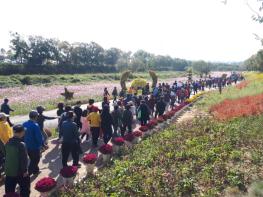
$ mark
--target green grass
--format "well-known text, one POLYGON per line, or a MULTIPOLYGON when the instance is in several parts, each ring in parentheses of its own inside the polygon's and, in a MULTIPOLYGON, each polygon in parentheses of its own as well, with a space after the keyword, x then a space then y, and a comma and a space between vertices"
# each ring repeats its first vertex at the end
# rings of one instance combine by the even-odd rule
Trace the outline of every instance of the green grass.
POLYGON ((223 196, 224 190, 229 187, 236 188, 241 192, 245 192, 251 183, 259 179, 263 178, 261 165, 263 153, 262 147, 263 143, 263 131, 261 125, 263 120, 263 116, 236 119, 227 123, 219 123, 212 120, 204 119, 197 119, 184 125, 172 127, 143 141, 132 150, 126 150, 127 155, 121 158, 117 158, 112 165, 105 168, 98 173, 96 177, 90 177, 85 181, 77 185, 77 187, 61 196, 71 196, 74 194, 77 196, 194 196, 198 197, 203 196, 209 197, 218 196, 223 196))
MULTIPOLYGON (((79 74, 59 75, 14 75, 6 76, 0 75, 0 87, 13 87, 25 85, 44 85, 42 84, 51 85, 63 85, 82 84, 86 84, 92 82, 105 81, 109 82, 110 81, 119 81, 120 79, 121 73, 109 73, 107 74, 100 73, 96 74, 79 74)), ((175 77, 184 74, 183 72, 167 71, 168 72, 163 71, 165 72, 156 72, 160 79, 165 79, 175 77)), ((133 73, 131 77, 131 79, 139 77, 150 79, 150 75, 146 72, 144 73, 133 73)))
POLYGON ((12 115, 23 115, 28 114, 28 112, 34 109, 36 109, 37 106, 41 105, 45 107, 46 111, 56 109, 59 102, 64 102, 66 106, 67 105, 73 106, 74 105, 79 101, 84 104, 88 103, 89 98, 90 99, 94 99, 97 102, 102 101, 102 97, 100 96, 87 97, 81 96, 83 97, 76 97, 69 101, 66 101, 62 98, 60 98, 52 100, 42 101, 44 102, 37 101, 29 103, 18 104, 16 103, 12 104, 12 108, 16 110, 13 113, 12 111, 12 115))

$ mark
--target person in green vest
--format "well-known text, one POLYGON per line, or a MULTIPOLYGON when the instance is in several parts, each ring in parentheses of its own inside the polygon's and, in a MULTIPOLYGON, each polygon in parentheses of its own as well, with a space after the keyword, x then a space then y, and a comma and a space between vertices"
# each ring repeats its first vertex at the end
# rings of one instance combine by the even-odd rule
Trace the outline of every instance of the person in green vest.
POLYGON ((30 193, 30 178, 28 172, 28 160, 27 151, 25 145, 25 144, 22 140, 24 136, 25 132, 24 126, 20 125, 15 125, 13 128, 14 136, 9 140, 5 146, 6 155, 5 162, 5 172, 6 176, 5 183, 5 190, 6 194, 15 192, 16 187, 17 183, 20 187, 20 196, 25 197, 29 197, 30 193))

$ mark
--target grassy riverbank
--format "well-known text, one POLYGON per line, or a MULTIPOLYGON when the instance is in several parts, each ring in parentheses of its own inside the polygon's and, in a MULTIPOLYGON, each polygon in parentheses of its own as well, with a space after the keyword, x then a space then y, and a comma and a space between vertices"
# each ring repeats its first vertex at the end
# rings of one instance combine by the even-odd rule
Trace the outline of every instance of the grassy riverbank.
MULTIPOLYGON (((13 87, 27 85, 67 85, 82 84, 86 84, 94 82, 99 82, 103 81, 108 82, 115 81, 119 81, 121 76, 121 73, 110 73, 106 74, 102 73, 94 74, 79 74, 57 75, 19 75, 1 76, 0 74, 0 87, 2 88, 9 87, 13 87)), ((184 72, 166 71, 168 72, 165 71, 161 72, 156 72, 159 78, 160 79, 164 79, 176 77, 180 76, 184 74, 184 72)), ((141 77, 146 79, 150 79, 150 75, 146 72, 144 73, 133 73, 130 79, 141 77)))

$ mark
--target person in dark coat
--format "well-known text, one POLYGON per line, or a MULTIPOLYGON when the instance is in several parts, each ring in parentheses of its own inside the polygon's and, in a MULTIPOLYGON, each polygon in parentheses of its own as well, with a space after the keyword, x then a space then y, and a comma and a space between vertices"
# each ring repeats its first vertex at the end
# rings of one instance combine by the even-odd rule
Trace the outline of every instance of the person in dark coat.
POLYGON ((124 110, 122 119, 123 127, 121 131, 121 135, 124 136, 125 133, 127 128, 128 128, 128 132, 131 133, 132 131, 133 113, 132 115, 132 112, 130 110, 130 105, 126 105, 125 108, 125 110, 124 110))
POLYGON ((62 150, 61 148, 62 154, 62 163, 63 167, 67 166, 67 163, 68 159, 70 153, 71 154, 73 159, 73 166, 80 166, 79 161, 80 148, 79 147, 79 134, 77 125, 74 121, 73 123, 74 117, 74 113, 73 111, 69 111, 68 113, 67 111, 67 120, 62 123, 61 128, 61 133, 63 138, 62 145, 62 150))
POLYGON ((113 122, 114 134, 112 135, 117 136, 118 134, 118 129, 122 130, 121 129, 122 125, 122 114, 121 110, 120 110, 118 105, 116 105, 115 104, 114 109, 111 114, 111 115, 113 119, 113 122))
POLYGON ((108 105, 104 105, 101 115, 101 126, 103 133, 104 143, 107 144, 110 140, 112 137, 112 133, 113 133, 112 129, 113 123, 113 119, 110 113, 110 109, 108 105))
POLYGON ((146 105, 145 100, 142 100, 138 109, 138 113, 139 119, 141 122, 141 126, 142 126, 146 125, 148 120, 149 120, 150 112, 150 110, 148 106, 146 105), (140 116, 139 114, 140 112, 140 116))
POLYGON ((41 133, 43 137, 44 144, 43 145, 46 150, 48 148, 47 143, 48 137, 45 131, 44 130, 44 122, 47 120, 52 120, 58 118, 56 117, 50 117, 43 115, 43 113, 45 109, 43 106, 38 106, 36 109, 38 113, 38 115, 37 122, 40 128, 41 132, 41 133))
POLYGON ((75 104, 77 104, 74 108, 74 110, 73 110, 75 114, 74 122, 76 123, 79 129, 80 129, 82 125, 80 119, 81 121, 82 111, 81 106, 81 102, 79 101, 75 104))
POLYGON ((163 99, 163 97, 161 97, 159 101, 158 101, 156 105, 156 110, 155 117, 156 119, 157 115, 160 116, 164 114, 165 110, 166 104, 163 99))
POLYGON ((57 108, 58 108, 57 113, 58 118, 59 117, 65 112, 64 107, 64 103, 58 103, 57 108))
POLYGON ((112 95, 114 99, 115 102, 117 99, 118 94, 117 87, 114 87, 113 92, 112 90, 112 95))
MULTIPOLYGON (((5 98, 4 101, 4 102, 1 106, 1 112, 6 113, 4 114, 10 115, 10 111, 11 112, 15 111, 10 107, 8 103, 9 103, 9 99, 5 98)), ((13 124, 11 122, 9 117, 7 117, 7 121, 12 128, 13 124)))

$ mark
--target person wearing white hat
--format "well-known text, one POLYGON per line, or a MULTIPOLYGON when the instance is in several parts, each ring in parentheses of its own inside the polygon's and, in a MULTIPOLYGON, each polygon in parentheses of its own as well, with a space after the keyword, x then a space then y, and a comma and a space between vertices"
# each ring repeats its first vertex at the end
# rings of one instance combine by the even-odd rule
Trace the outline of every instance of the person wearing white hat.
POLYGON ((7 118, 10 116, 6 114, 1 112, 0 115, 0 139, 5 145, 13 135, 13 131, 8 122, 7 123, 7 118))

